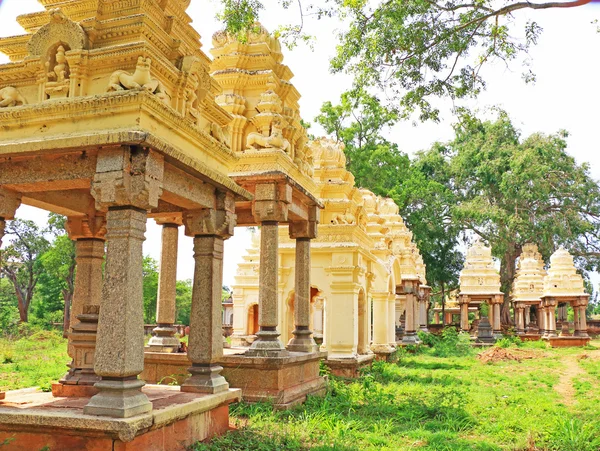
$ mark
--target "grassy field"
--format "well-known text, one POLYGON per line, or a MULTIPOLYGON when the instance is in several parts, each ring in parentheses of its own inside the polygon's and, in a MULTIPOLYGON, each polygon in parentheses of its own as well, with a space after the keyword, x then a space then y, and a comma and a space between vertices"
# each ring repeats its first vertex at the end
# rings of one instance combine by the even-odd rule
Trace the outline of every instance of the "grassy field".
POLYGON ((68 371, 66 365, 70 360, 66 353, 66 341, 59 332, 40 331, 28 337, 17 340, 0 339, 0 390, 10 390, 38 386, 45 390, 50 390, 52 382, 57 380, 68 371))
MULTIPOLYGON (((357 380, 348 381, 329 376, 327 396, 312 399, 292 411, 274 412, 269 404, 232 406, 232 425, 237 429, 209 443, 196 445, 195 451, 245 450, 268 451, 333 450, 337 451, 380 450, 511 450, 600 451, 600 353, 598 340, 588 349, 543 349, 541 342, 507 350, 512 354, 526 357, 519 361, 502 361, 484 364, 477 357, 477 352, 460 342, 432 343, 433 347, 401 352, 394 363, 377 362, 357 380)), ((56 333, 40 332, 30 337, 17 340, 0 339, 0 388, 4 390, 36 386, 46 389, 66 371, 66 341, 56 333)))
POLYGON ((473 351, 461 356, 442 357, 436 349, 428 349, 416 355, 401 354, 397 363, 377 363, 359 379, 351 382, 330 377, 328 394, 323 398, 313 398, 303 406, 287 412, 274 412, 269 405, 252 405, 242 404, 232 407, 232 421, 237 429, 208 444, 197 444, 196 451, 239 450, 321 450, 351 451, 366 450, 487 450, 525 450, 596 451, 600 449, 600 358, 599 351, 576 349, 540 349, 539 343, 511 352, 525 354, 529 359, 482 364, 473 351))

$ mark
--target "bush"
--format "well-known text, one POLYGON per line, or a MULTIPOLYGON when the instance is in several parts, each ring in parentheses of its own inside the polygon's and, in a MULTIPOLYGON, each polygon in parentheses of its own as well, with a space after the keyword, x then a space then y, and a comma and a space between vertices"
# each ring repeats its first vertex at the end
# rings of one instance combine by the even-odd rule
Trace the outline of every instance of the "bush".
POLYGON ((426 338, 432 349, 431 354, 440 357, 463 356, 471 354, 472 352, 471 344, 469 335, 465 333, 460 333, 453 327, 445 327, 439 337, 428 333, 426 338))
POLYGON ((517 347, 521 347, 523 344, 522 340, 517 336, 513 335, 506 335, 502 338, 498 340, 497 339, 496 345, 497 347, 504 348, 517 347))
POLYGON ((548 431, 547 442, 547 449, 554 451, 597 451, 600 447, 600 429, 597 424, 584 422, 576 418, 558 418, 552 428, 548 431))

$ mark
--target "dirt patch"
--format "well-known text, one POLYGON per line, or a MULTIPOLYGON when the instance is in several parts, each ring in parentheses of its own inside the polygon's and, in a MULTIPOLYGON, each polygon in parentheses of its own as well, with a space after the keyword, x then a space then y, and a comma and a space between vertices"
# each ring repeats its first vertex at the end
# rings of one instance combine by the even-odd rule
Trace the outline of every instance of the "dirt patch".
POLYGON ((504 361, 514 361, 521 362, 522 360, 538 358, 543 356, 543 354, 528 350, 524 350, 513 348, 507 348, 493 347, 478 354, 477 358, 483 363, 492 363, 504 361))
POLYGON ((589 359, 595 360, 600 359, 600 352, 599 350, 567 357, 562 361, 565 365, 565 369, 561 374, 559 381, 554 387, 555 391, 562 397, 564 405, 572 406, 575 402, 575 389, 573 385, 573 379, 585 373, 585 370, 577 363, 582 360, 589 359))

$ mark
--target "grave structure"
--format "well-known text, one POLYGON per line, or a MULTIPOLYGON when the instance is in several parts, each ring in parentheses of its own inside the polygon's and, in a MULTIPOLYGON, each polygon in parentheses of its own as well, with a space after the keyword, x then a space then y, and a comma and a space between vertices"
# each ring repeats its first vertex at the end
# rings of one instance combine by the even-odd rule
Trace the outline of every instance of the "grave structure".
POLYGON ((589 300, 589 294, 585 293, 583 279, 577 272, 574 263, 573 258, 565 248, 561 247, 551 256, 548 272, 544 280, 544 290, 541 302, 541 309, 545 325, 543 338, 549 340, 550 344, 555 347, 578 346, 586 345, 591 340, 587 333, 586 310, 589 300), (556 309, 559 303, 566 303, 572 307, 574 314, 574 331, 572 335, 568 328, 564 329, 558 337, 556 330, 556 309))
MULTIPOLYGON (((418 250, 411 243, 412 236, 399 216, 397 205, 390 199, 380 198, 369 191, 355 187, 353 175, 346 170, 346 159, 341 145, 324 138, 310 143, 314 161, 314 178, 318 188, 318 195, 324 206, 318 236, 312 244, 313 261, 311 279, 311 325, 323 338, 322 349, 328 352, 327 363, 337 375, 355 376, 359 367, 371 362, 374 353, 380 358, 386 358, 396 347, 395 332, 396 309, 404 277, 409 274, 418 286, 425 269, 423 264, 417 271, 418 250)), ((256 310, 261 257, 257 249, 258 239, 254 237, 254 243, 239 266, 233 291, 234 307, 234 345, 248 346, 254 341, 256 329, 256 310)), ((280 326, 284 340, 292 338, 295 293, 293 282, 295 261, 293 243, 286 237, 285 230, 281 227, 279 252, 281 264, 278 276, 279 284, 280 326)), ((416 296, 411 296, 413 311, 417 312, 416 296)), ((413 334, 418 318, 413 315, 413 334)))
MULTIPOLYGON (((279 40, 270 36, 265 28, 258 25, 241 41, 225 32, 214 33, 213 40, 211 74, 222 89, 214 100, 232 119, 228 125, 214 123, 206 125, 205 132, 224 145, 232 148, 236 161, 229 171, 230 178, 255 196, 253 200, 236 202, 237 224, 243 226, 260 226, 260 273, 258 282, 257 303, 254 309, 255 340, 245 354, 227 353, 220 361, 224 375, 232 387, 242 388, 244 399, 250 401, 273 401, 278 408, 286 408, 305 400, 307 395, 324 392, 325 381, 319 374, 319 361, 323 357, 314 341, 310 327, 310 292, 311 242, 316 236, 320 205, 316 196, 317 188, 312 178, 313 169, 312 158, 305 129, 301 124, 298 103, 301 96, 290 81, 294 73, 282 63, 283 57, 279 40), (292 336, 280 340, 278 290, 280 225, 284 225, 295 250, 296 276, 292 284, 295 292, 292 336)), ((163 355, 147 352, 148 371, 143 375, 152 381, 171 374, 181 374, 181 355, 163 355)))
POLYGON ((202 440, 228 429, 228 404, 240 398, 240 390, 230 389, 217 363, 222 357, 221 298, 223 240, 232 235, 236 222, 236 202, 246 205, 254 196, 229 178, 241 157, 205 130, 228 125, 233 116, 214 100, 223 91, 209 72, 210 59, 201 51, 200 38, 186 12, 191 0, 133 1, 43 0, 44 11, 19 17, 26 35, 0 39, 0 50, 10 57, 11 63, 0 66, 0 219, 12 218, 20 202, 68 216, 68 233, 76 243, 78 265, 68 349, 72 360, 68 373, 53 388, 53 394, 9 393, 0 408, 0 441, 11 436, 11 449, 38 449, 46 445, 61 450, 101 448, 146 449, 149 442, 157 449, 181 449, 197 440, 202 440), (164 331, 155 345, 166 351, 172 346, 173 319, 171 302, 174 298, 173 250, 176 226, 184 224, 187 234, 194 237, 195 278, 192 298, 192 324, 187 365, 192 374, 181 388, 148 386, 138 377, 144 367, 144 340, 142 310, 142 248, 147 217, 165 225, 158 323, 164 331), (106 248, 104 279, 101 268, 106 248))
POLYGON ((483 303, 487 303, 489 310, 489 317, 495 337, 501 336, 500 315, 500 308, 503 302, 503 294, 500 290, 500 277, 492 258, 491 248, 486 247, 481 241, 477 241, 468 249, 464 266, 460 274, 460 289, 458 300, 461 310, 460 328, 466 332, 470 330, 468 314, 470 307, 480 307, 483 303))
POLYGON ((540 310, 540 305, 544 290, 544 278, 546 274, 544 267, 544 262, 536 244, 524 244, 519 259, 512 294, 514 306, 516 331, 523 341, 540 339, 540 329, 537 314, 540 310), (533 313, 534 317, 533 322, 531 319, 533 313))

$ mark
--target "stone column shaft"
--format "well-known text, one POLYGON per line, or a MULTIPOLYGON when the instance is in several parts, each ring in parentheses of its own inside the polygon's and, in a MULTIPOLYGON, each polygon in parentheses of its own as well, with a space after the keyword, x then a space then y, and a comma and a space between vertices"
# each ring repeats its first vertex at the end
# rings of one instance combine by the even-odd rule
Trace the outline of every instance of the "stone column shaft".
POLYGON ((164 223, 162 230, 162 245, 158 288, 157 309, 156 315, 157 327, 152 331, 156 334, 148 341, 149 350, 155 352, 177 352, 179 345, 179 341, 175 336, 176 330, 174 326, 175 321, 176 303, 177 264, 178 248, 179 224, 164 223))
POLYGON ((395 300, 395 296, 388 294, 388 314, 387 325, 388 323, 389 345, 395 349, 397 345, 396 341, 395 324, 396 304, 395 300))
POLYGON ((555 304, 549 304, 547 308, 546 314, 547 318, 546 328, 548 337, 556 337, 556 318, 555 314, 556 306, 555 304))
POLYGON ((587 329, 586 310, 586 305, 581 306, 573 305, 574 314, 574 318, 575 328, 574 335, 580 337, 588 337, 587 329))
POLYGON ((312 353, 317 351, 317 346, 312 336, 312 332, 310 329, 310 277, 311 265, 310 238, 304 237, 298 237, 296 241, 295 270, 294 318, 295 328, 293 332, 294 337, 288 343, 287 347, 288 351, 312 353))
POLYGON ((373 293, 373 343, 371 346, 371 350, 376 354, 390 354, 393 350, 389 343, 389 332, 388 328, 389 322, 388 293, 373 293))
POLYGON ((418 300, 419 308, 419 327, 422 331, 426 332, 428 331, 427 324, 427 299, 424 297, 419 297, 419 302, 418 300))
POLYGON ((259 269, 259 331, 256 339, 246 354, 250 356, 256 356, 271 357, 287 355, 287 352, 279 339, 278 324, 278 294, 277 290, 278 284, 278 221, 263 221, 261 228, 260 262, 259 269))
POLYGON ((68 385, 92 385, 101 378, 94 372, 96 333, 99 308, 101 302, 103 285, 102 266, 104 261, 105 247, 104 239, 94 238, 82 238, 75 241, 76 254, 76 268, 73 300, 71 310, 71 330, 69 334, 68 353, 72 360, 70 364, 70 371, 58 382, 68 385))
POLYGON ((460 325, 462 331, 468 332, 469 331, 469 327, 468 308, 469 306, 468 302, 463 302, 465 303, 460 304, 460 325))
POLYGON ((152 405, 140 389, 145 383, 136 377, 142 372, 144 364, 143 296, 142 278, 143 245, 147 212, 133 207, 109 208, 107 215, 107 255, 98 330, 94 371, 104 379, 94 385, 100 390, 83 409, 85 414, 127 417, 141 414, 152 410, 152 405))
POLYGON ((497 302, 493 304, 494 315, 493 318, 493 333, 497 335, 497 334, 501 334, 500 313, 500 308, 501 304, 497 302))
POLYGON ((407 293, 406 296, 405 319, 405 327, 404 336, 402 342, 406 344, 413 344, 417 342, 416 335, 416 323, 415 325, 416 310, 415 293, 407 293))
POLYGON ((188 358, 192 362, 192 366, 189 370, 192 376, 185 381, 181 388, 183 392, 216 393, 228 390, 230 386, 221 374, 222 367, 216 364, 223 355, 222 322, 222 313, 221 298, 222 288, 224 239, 218 236, 195 236, 194 241, 194 254, 195 266, 190 323, 190 331, 188 349, 188 358))
POLYGON ((516 308, 516 328, 517 334, 523 334, 524 332, 525 327, 524 312, 524 308, 516 308))

